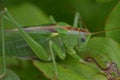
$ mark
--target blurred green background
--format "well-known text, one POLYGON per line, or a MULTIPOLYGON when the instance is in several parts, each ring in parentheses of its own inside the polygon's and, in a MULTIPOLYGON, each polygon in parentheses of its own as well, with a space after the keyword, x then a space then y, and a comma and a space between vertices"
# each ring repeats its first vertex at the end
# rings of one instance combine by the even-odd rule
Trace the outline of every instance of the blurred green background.
POLYGON ((106 20, 106 18, 114 7, 117 4, 118 0, 3 0, 5 5, 9 8, 7 9, 11 9, 11 12, 13 12, 13 15, 16 16, 17 16, 18 22, 27 26, 30 25, 38 25, 42 23, 48 23, 43 15, 45 15, 48 17, 50 15, 54 16, 57 22, 58 21, 66 22, 72 25, 74 17, 74 14, 77 12, 79 12, 88 28, 91 32, 99 31, 104 29, 104 25, 106 20), (42 15, 40 15, 41 13, 42 15))
MULTIPOLYGON (((56 20, 57 21, 63 22, 67 22, 67 23, 72 25, 73 23, 74 16, 76 12, 79 12, 84 22, 88 28, 90 32, 95 32, 99 31, 104 30, 106 19, 112 10, 118 2, 118 0, 4 0, 0 3, 3 3, 8 9, 16 20, 16 21, 25 26, 30 26, 44 24, 50 23, 50 21, 49 16, 52 15, 56 20)), ((32 80, 37 78, 35 77, 41 78, 41 80, 47 80, 47 79, 39 75, 40 72, 32 65, 31 66, 31 62, 18 60, 15 60, 15 58, 11 59, 8 58, 7 63, 8 61, 8 67, 12 69, 14 71, 20 76, 21 80, 32 80), (30 75, 32 77, 29 77, 30 75), (27 76, 28 74, 29 76, 27 76), (32 71, 29 71, 30 70, 32 71)), ((8 28, 14 28, 8 23, 7 22, 5 27, 8 28)), ((1 65, 2 63, 0 61, 0 63, 1 65)))

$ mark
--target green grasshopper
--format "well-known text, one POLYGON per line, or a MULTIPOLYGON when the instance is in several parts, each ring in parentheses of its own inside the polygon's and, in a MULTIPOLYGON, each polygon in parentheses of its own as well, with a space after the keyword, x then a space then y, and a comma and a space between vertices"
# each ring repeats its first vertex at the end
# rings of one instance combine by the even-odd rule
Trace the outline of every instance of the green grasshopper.
MULTIPOLYGON (((65 23, 59 22, 60 23, 55 23, 45 26, 37 26, 26 28, 21 28, 22 26, 15 21, 7 10, 6 8, 0 13, 3 14, 4 19, 6 19, 12 23, 18 28, 16 29, 6 30, 5 36, 6 40, 5 39, 6 43, 5 45, 6 47, 6 53, 10 55, 15 54, 16 54, 15 49, 17 52, 18 55, 22 57, 25 57, 20 55, 22 54, 24 52, 29 55, 34 56, 36 55, 40 60, 45 61, 53 61, 53 62, 55 69, 55 73, 57 76, 57 71, 55 59, 57 56, 61 59, 64 60, 67 54, 65 53, 67 53, 73 57, 77 60, 83 63, 84 63, 84 60, 79 56, 76 53, 81 51, 85 46, 91 35, 87 29, 81 29, 76 27, 78 27, 79 19, 79 15, 78 13, 76 14, 73 27, 65 23)), ((0 49, 0 53, 2 53, 1 47, 0 49)))
MULTIPOLYGON (((92 34, 86 29, 78 28, 82 24, 79 24, 80 15, 77 13, 76 13, 74 21, 73 27, 67 24, 62 22, 58 22, 58 23, 53 20, 53 24, 42 26, 35 26, 26 28, 22 28, 23 26, 15 21, 6 8, 4 8, 0 13, 0 17, 2 17, 7 20, 13 24, 17 27, 16 29, 6 30, 4 35, 6 40, 5 45, 6 52, 9 56, 10 55, 16 54, 16 50, 17 51, 17 55, 19 55, 19 57, 26 57, 28 58, 32 56, 36 56, 42 61, 52 61, 54 66, 55 72, 56 77, 58 73, 57 71, 56 62, 56 57, 57 57, 62 60, 64 60, 68 54, 74 58, 75 59, 82 63, 86 63, 85 62, 77 53, 80 53, 85 47, 88 41, 92 34), (27 54, 24 56, 20 55, 22 54, 27 54)), ((2 53, 2 47, 0 44, 0 53, 2 53)))
MULTIPOLYGON (((4 33, 5 40, 2 41, 7 41, 4 43, 6 43, 4 47, 7 54, 7 55, 12 56, 12 55, 17 56, 21 58, 30 59, 36 57, 42 61, 46 61, 47 62, 52 61, 54 66, 55 74, 56 78, 58 75, 56 64, 56 59, 60 58, 58 59, 64 60, 68 54, 78 61, 78 62, 85 63, 87 63, 76 53, 80 53, 85 48, 87 43, 91 36, 92 35, 97 33, 91 33, 88 30, 88 29, 83 28, 84 24, 82 24, 81 19, 79 13, 76 13, 74 21, 73 26, 70 26, 69 24, 61 22, 55 22, 55 21, 52 17, 52 24, 39 26, 27 27, 22 28, 23 26, 15 21, 6 8, 0 12, 0 17, 2 17, 10 22, 16 26, 18 28, 7 30, 5 30, 5 35, 4 33), (82 28, 79 28, 80 27, 82 28)), ((0 45, 0 52, 1 54, 3 50, 4 51, 2 48, 4 44, 2 45, 0 45)), ((3 75, 0 75, 0 79, 4 78, 5 77, 3 72, 3 75)), ((117 76, 116 80, 118 78, 117 76)), ((98 33, 100 32, 96 32, 98 33)), ((1 34, 0 36, 1 38, 1 34)), ((3 29, 3 26, 2 27, 3 29)), ((2 38, 3 40, 3 37, 2 38)), ((1 44, 3 43, 0 43, 1 44)))

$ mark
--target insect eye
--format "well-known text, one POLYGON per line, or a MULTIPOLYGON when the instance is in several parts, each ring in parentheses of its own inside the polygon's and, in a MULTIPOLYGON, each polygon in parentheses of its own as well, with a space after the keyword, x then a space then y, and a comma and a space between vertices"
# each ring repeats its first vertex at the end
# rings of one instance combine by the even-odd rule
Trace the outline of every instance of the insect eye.
POLYGON ((84 42, 87 40, 85 38, 81 38, 81 41, 84 42))

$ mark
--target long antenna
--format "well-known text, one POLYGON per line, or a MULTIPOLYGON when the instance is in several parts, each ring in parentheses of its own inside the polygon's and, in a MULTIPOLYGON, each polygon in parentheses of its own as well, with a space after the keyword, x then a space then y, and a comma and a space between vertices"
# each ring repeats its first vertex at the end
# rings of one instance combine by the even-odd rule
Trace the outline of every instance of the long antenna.
POLYGON ((108 31, 112 31, 115 30, 120 29, 120 27, 116 27, 118 28, 115 28, 104 30, 96 32, 95 32, 90 33, 94 35, 97 34, 104 33, 108 31))

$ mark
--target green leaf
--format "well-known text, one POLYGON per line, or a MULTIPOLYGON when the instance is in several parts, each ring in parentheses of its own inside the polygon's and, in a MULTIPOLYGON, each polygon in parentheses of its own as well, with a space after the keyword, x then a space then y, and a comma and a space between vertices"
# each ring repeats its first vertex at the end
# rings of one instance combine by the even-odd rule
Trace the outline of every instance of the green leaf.
POLYGON ((110 14, 107 20, 106 26, 105 29, 109 31, 106 31, 106 36, 109 37, 110 37, 120 43, 120 36, 119 38, 120 34, 120 2, 118 2, 118 3, 110 14))
POLYGON ((97 37, 90 39, 87 45, 87 50, 85 55, 85 53, 83 54, 85 58, 86 57, 92 57, 97 60, 97 61, 104 69, 106 66, 106 62, 115 62, 118 66, 120 69, 120 63, 119 65, 120 59, 120 45, 116 42, 113 40, 109 38, 101 37, 97 37))
POLYGON ((95 75, 94 78, 94 80, 109 80, 101 75, 95 75))
MULTIPOLYGON (((90 64, 84 64, 80 63, 72 58, 72 57, 68 58, 67 59, 67 60, 62 61, 59 63, 57 63, 58 76, 57 76, 59 80, 91 80, 96 79, 94 76, 100 73, 99 69, 94 65, 90 64), (90 75, 87 75, 88 74, 90 75)), ((53 68, 53 63, 46 63, 38 61, 34 61, 34 65, 42 72, 43 72, 43 73, 47 78, 52 79, 54 80, 55 76, 54 67, 53 68)), ((105 77, 105 76, 101 75, 101 78, 105 78, 102 80, 106 80, 105 77)))
MULTIPOLYGON (((4 74, 3 75, 4 76, 3 79, 0 78, 0 80, 21 80, 20 79, 13 71, 9 70, 7 70, 5 77, 4 74)), ((2 70, 0 71, 0 75, 2 75, 2 70)))

